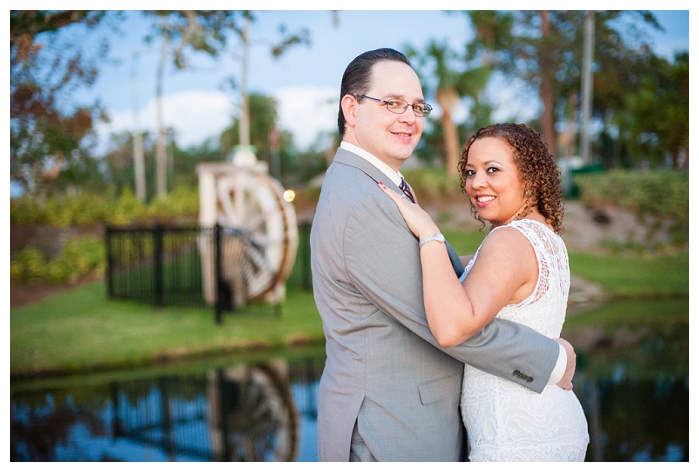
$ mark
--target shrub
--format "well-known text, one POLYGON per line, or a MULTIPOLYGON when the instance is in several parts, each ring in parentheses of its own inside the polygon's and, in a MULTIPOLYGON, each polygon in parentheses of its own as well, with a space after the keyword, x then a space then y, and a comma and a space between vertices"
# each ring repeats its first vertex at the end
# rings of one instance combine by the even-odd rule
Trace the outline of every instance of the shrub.
POLYGON ((28 226, 35 223, 40 223, 45 221, 43 207, 37 199, 29 196, 24 196, 20 198, 10 199, 10 224, 20 226, 28 226))
POLYGON ((112 210, 109 215, 105 219, 107 223, 118 225, 123 225, 131 223, 143 217, 146 213, 146 207, 133 193, 130 188, 125 188, 117 201, 112 203, 112 210))
POLYGON ((648 215, 669 218, 674 222, 671 230, 676 243, 687 241, 689 228, 689 175, 686 171, 668 170, 646 170, 642 171, 624 170, 612 170, 607 172, 574 176, 572 181, 580 188, 580 199, 583 204, 592 208, 602 208, 607 205, 612 205, 635 212, 641 221, 648 215))
POLYGON ((59 283, 75 283, 87 275, 94 274, 99 275, 103 274, 106 265, 104 244, 101 238, 91 235, 82 237, 75 237, 67 241, 58 257, 51 261, 47 262, 43 254, 38 248, 28 247, 16 253, 11 262, 10 272, 13 279, 24 282, 31 280, 38 280, 59 283))
POLYGON ((43 279, 47 273, 46 260, 42 252, 38 248, 32 247, 27 247, 18 252, 12 257, 10 265, 10 275, 13 279, 25 282, 35 279, 43 279))

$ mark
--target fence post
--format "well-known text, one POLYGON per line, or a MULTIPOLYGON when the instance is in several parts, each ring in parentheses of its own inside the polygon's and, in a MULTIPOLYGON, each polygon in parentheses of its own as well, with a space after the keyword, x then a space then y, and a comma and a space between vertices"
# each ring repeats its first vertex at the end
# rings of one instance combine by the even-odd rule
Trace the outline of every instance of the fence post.
POLYGON ((111 243, 112 233, 111 228, 108 224, 105 228, 105 242, 106 270, 107 296, 107 298, 112 300, 113 296, 112 263, 112 258, 111 243))
POLYGON ((161 223, 157 223, 153 230, 154 246, 154 276, 155 298, 155 304, 157 308, 162 308, 163 304, 163 293, 164 289, 163 270, 163 227, 161 223))
POLYGON ((221 267, 221 225, 217 222, 214 227, 214 240, 215 262, 215 295, 215 320, 216 324, 222 324, 222 303, 223 303, 221 291, 222 268, 221 267))

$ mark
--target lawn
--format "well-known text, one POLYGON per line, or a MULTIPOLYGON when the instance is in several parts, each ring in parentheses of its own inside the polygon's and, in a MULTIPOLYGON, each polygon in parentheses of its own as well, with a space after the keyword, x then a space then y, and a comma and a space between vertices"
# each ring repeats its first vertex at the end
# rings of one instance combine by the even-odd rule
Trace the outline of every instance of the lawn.
POLYGON ((131 366, 188 355, 210 354, 309 344, 323 341, 322 326, 311 292, 290 291, 279 316, 270 308, 258 308, 225 314, 221 326, 214 323, 214 309, 166 307, 158 310, 147 304, 106 300, 105 282, 94 282, 40 302, 11 310, 10 329, 11 346, 10 373, 68 372, 74 370, 95 370, 119 366, 131 366))
MULTIPOLYGON (((268 348, 277 348, 323 343, 323 331, 312 293, 290 289, 279 318, 272 309, 255 307, 235 314, 226 314, 222 325, 215 324, 213 308, 155 308, 147 304, 107 300, 103 280, 70 290, 40 302, 12 309, 10 315, 10 376, 41 373, 54 373, 136 366, 184 356, 209 355, 268 348)), ((578 253, 570 253, 571 270, 575 275, 600 283, 613 300, 637 300, 638 308, 634 316, 646 318, 670 316, 688 317, 689 283, 689 252, 685 251, 671 256, 601 256, 578 253), (676 299, 674 303, 654 304, 656 299, 676 299)), ((484 235, 477 232, 465 234, 444 232, 459 254, 473 253, 484 235)), ((614 306, 610 304, 591 313, 576 316, 570 323, 606 323, 613 319, 614 306)))

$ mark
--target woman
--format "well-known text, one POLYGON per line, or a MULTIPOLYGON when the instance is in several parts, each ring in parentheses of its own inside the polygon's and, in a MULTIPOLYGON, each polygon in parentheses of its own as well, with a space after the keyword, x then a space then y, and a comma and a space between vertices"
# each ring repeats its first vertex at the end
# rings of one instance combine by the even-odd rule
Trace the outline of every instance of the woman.
MULTIPOLYGON (((561 238, 563 210, 559 171, 552 156, 538 134, 526 126, 506 123, 488 126, 479 130, 469 141, 463 152, 459 167, 462 189, 469 195, 472 213, 478 220, 491 222, 492 228, 475 255, 461 258, 467 269, 459 280, 455 276, 437 226, 426 212, 397 193, 379 184, 397 205, 410 229, 419 238, 423 279, 424 301, 429 327, 442 346, 457 345, 479 331, 496 316, 527 325, 552 338, 559 337, 565 316, 570 280, 567 251, 561 238)), ((463 418, 468 434, 471 461, 583 461, 589 439, 584 413, 574 393, 555 386, 548 386, 539 395, 513 383, 466 365, 461 400, 463 418)))

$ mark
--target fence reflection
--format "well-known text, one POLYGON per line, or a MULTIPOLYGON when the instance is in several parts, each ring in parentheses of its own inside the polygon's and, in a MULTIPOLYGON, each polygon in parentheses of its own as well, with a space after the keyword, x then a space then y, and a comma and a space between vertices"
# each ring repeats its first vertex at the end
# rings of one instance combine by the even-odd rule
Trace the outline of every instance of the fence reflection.
MULTIPOLYGON (((301 437, 300 424, 301 419, 314 421, 317 416, 316 399, 317 385, 325 359, 311 358, 291 362, 281 360, 213 369, 198 375, 173 375, 119 382, 111 382, 94 409, 79 405, 77 411, 69 406, 49 407, 43 402, 30 406, 13 403, 11 410, 11 460, 47 461, 62 460, 87 460, 59 454, 60 445, 71 443, 69 430, 82 424, 103 424, 91 430, 94 434, 108 436, 114 442, 124 441, 142 448, 159 450, 164 461, 297 461, 301 437), (36 421, 42 416, 51 421, 61 418, 63 427, 55 431, 56 435, 37 442, 37 435, 51 435, 51 430, 28 432, 44 421, 36 421)), ((134 460, 103 453, 97 460, 134 460)), ((65 397, 62 402, 73 403, 65 397)))
MULTIPOLYGON (((10 460, 15 461, 310 461, 317 461, 317 405, 318 385, 324 364, 324 356, 317 350, 312 355, 254 363, 236 361, 206 370, 185 366, 191 373, 144 376, 137 378, 107 382, 75 383, 62 387, 12 389, 10 460)), ((575 388, 588 420, 590 439, 586 461, 689 461, 689 424, 688 323, 638 331, 646 334, 622 349, 616 342, 579 352, 575 388)), ((618 340, 630 338, 625 329, 618 340)))

